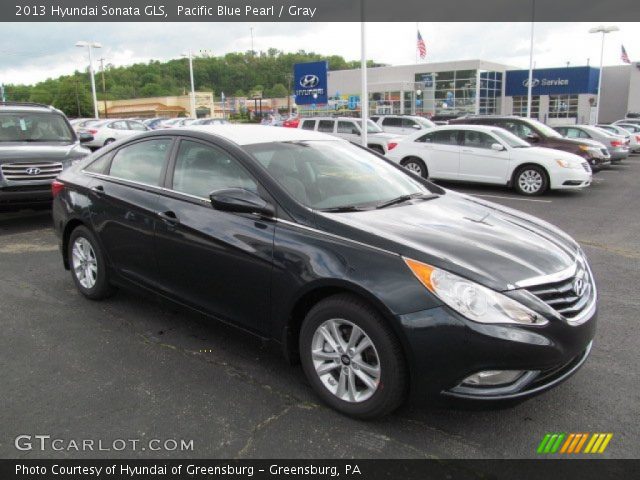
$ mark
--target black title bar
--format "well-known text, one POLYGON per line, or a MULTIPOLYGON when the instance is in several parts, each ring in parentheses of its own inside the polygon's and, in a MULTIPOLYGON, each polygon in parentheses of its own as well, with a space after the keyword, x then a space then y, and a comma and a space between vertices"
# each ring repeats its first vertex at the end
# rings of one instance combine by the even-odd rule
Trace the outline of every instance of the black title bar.
POLYGON ((5 0, 0 3, 0 17, 2 21, 35 22, 255 22, 348 22, 355 21, 384 22, 418 21, 477 22, 504 21, 591 21, 595 22, 616 21, 640 21, 640 1, 634 0, 396 0, 118 0, 5 0))

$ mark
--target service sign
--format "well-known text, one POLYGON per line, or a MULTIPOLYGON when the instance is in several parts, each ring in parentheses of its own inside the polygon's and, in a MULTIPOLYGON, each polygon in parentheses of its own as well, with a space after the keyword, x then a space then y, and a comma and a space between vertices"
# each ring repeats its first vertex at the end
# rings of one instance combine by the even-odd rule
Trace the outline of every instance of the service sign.
POLYGON ((320 62, 299 63, 294 65, 294 86, 295 104, 300 105, 325 104, 328 102, 327 95, 327 75, 328 65, 326 61, 318 61, 320 62))
MULTIPOLYGON (((532 95, 583 94, 593 94, 597 93, 598 80, 598 69, 591 67, 585 66, 583 67, 551 68, 545 69, 534 69, 532 81, 532 95)), ((505 92, 506 96, 522 96, 527 95, 529 82, 529 74, 528 70, 513 70, 506 72, 506 81, 505 92)))

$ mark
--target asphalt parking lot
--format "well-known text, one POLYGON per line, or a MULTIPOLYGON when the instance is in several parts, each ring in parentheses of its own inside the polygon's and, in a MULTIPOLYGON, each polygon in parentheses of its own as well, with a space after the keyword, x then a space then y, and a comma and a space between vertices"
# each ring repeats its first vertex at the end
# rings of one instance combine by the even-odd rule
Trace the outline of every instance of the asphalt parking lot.
POLYGON ((0 421, 0 457, 11 458, 114 458, 194 457, 199 458, 535 458, 538 444, 546 432, 612 432, 614 436, 604 456, 611 458, 640 457, 640 368, 638 364, 640 294, 640 155, 595 175, 594 184, 585 192, 554 193, 531 199, 519 197, 507 189, 489 187, 447 186, 534 214, 563 228, 581 243, 589 258, 598 284, 600 301, 599 327, 591 357, 580 371, 560 387, 511 409, 480 411, 407 406, 387 418, 372 422, 353 421, 320 404, 305 380, 300 367, 290 367, 275 348, 234 329, 176 309, 154 299, 123 291, 105 302, 89 302, 76 292, 69 273, 63 270, 48 211, 0 214, 0 421), (68 440, 102 439, 110 445, 114 439, 193 439, 193 451, 175 451, 18 451, 14 445, 15 436, 44 434, 68 440))

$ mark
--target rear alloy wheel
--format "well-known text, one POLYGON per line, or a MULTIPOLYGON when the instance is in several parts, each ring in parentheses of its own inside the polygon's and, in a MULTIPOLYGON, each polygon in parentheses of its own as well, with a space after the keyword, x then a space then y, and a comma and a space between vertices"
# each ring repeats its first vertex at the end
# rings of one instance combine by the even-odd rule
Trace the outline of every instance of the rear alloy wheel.
POLYGON ((410 158, 403 160, 402 165, 403 166, 410 171, 424 178, 428 178, 428 174, 426 166, 422 160, 414 157, 410 157, 410 158))
POLYGON ((521 168, 517 173, 515 177, 515 188, 518 193, 531 196, 543 194, 548 188, 549 183, 546 172, 541 167, 534 165, 529 165, 521 168))
POLYGON ((88 298, 96 300, 108 297, 114 292, 114 288, 109 284, 108 273, 105 261, 96 238, 90 230, 83 226, 78 226, 71 234, 68 245, 68 256, 72 277, 76 286, 81 293, 88 298))
POLYGON ((302 365, 306 375, 315 390, 323 400, 338 411, 359 418, 375 418, 389 413, 398 407, 404 399, 407 383, 406 369, 399 341, 379 313, 364 301, 348 294, 341 294, 326 299, 317 304, 306 316, 300 334, 300 348, 302 365))

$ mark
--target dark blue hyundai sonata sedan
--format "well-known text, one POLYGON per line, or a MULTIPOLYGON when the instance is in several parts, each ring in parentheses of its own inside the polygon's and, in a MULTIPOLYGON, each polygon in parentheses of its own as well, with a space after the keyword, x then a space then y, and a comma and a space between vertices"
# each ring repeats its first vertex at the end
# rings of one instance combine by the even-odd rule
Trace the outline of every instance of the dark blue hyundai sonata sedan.
POLYGON ((219 125, 151 132, 110 145, 60 175, 53 185, 54 200, 53 215, 64 264, 79 291, 90 300, 105 299, 119 287, 137 286, 281 344, 291 362, 299 361, 316 393, 333 408, 355 417, 370 418, 390 413, 410 396, 425 401, 439 397, 499 403, 524 399, 557 385, 576 371, 588 357, 595 331, 597 291, 587 260, 577 243, 554 226, 520 212, 443 189, 372 152, 334 137, 302 130, 259 126, 219 125))

